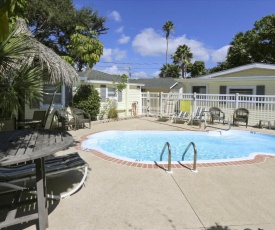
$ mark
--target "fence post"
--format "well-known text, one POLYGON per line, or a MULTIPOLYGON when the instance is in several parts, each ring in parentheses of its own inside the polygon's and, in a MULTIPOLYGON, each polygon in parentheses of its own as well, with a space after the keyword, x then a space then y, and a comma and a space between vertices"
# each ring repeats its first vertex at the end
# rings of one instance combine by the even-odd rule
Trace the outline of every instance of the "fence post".
POLYGON ((197 107, 196 101, 197 95, 195 91, 193 94, 193 104, 192 113, 194 113, 195 112, 197 107))
POLYGON ((147 112, 147 116, 149 116, 150 108, 150 96, 149 91, 147 91, 146 102, 147 112))
POLYGON ((195 91, 193 94, 193 101, 192 112, 191 125, 193 125, 193 118, 195 114, 194 114, 196 110, 197 106, 196 102, 196 98, 197 96, 195 91))
POLYGON ((235 104, 236 102, 235 106, 235 109, 239 108, 239 93, 236 93, 235 104))
POLYGON ((159 94, 159 114, 160 114, 164 113, 162 111, 163 103, 162 102, 163 94, 161 91, 159 94))

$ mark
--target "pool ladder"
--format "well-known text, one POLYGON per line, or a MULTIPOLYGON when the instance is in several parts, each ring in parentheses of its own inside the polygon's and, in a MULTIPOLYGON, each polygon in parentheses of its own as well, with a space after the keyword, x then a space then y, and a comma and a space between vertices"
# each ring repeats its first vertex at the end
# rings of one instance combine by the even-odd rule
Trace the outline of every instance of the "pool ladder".
MULTIPOLYGON (((160 156, 160 161, 162 161, 162 158, 164 153, 166 149, 167 147, 168 149, 168 170, 165 171, 168 173, 172 173, 171 166, 171 161, 172 155, 171 148, 169 142, 166 142, 163 148, 162 152, 160 156)), ((194 152, 193 169, 190 171, 195 172, 199 172, 196 169, 197 156, 197 152, 195 143, 194 142, 190 142, 186 149, 185 150, 182 156, 182 162, 184 159, 185 155, 191 146, 193 147, 194 152)))
POLYGON ((172 173, 171 168, 171 159, 172 155, 170 146, 169 142, 166 142, 163 148, 162 152, 160 156, 160 161, 162 161, 163 154, 166 149, 167 147, 168 149, 168 170, 165 171, 168 173, 172 173))
POLYGON ((197 172, 196 168, 197 156, 197 151, 196 146, 194 142, 190 142, 182 156, 182 161, 184 161, 184 159, 185 155, 191 146, 193 147, 194 153, 193 165, 193 169, 190 171, 194 172, 197 172))

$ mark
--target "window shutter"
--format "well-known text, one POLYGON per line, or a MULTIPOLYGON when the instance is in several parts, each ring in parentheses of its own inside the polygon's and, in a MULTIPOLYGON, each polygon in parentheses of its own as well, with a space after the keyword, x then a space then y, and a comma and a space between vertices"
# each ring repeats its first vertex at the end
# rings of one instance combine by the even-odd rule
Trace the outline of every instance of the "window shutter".
MULTIPOLYGON (((265 85, 257 85, 256 88, 256 95, 265 95, 265 85)), ((264 101, 265 98, 263 97, 257 97, 257 101, 264 101)), ((262 103, 256 103, 256 106, 264 106, 264 104, 262 103)))
MULTIPOLYGON (((226 96, 220 96, 219 98, 220 102, 218 103, 222 104, 225 104, 226 102, 226 96)), ((226 86, 220 86, 220 94, 226 94, 226 88, 227 90, 226 86)))
POLYGON ((106 102, 106 92, 107 88, 106 90, 106 85, 100 85, 100 92, 101 102, 106 102))
POLYGON ((265 95, 265 85, 259 85, 257 86, 256 87, 256 95, 265 95))
POLYGON ((220 86, 220 94, 226 94, 226 86, 220 86))
POLYGON ((118 102, 122 102, 122 92, 118 91, 118 102))

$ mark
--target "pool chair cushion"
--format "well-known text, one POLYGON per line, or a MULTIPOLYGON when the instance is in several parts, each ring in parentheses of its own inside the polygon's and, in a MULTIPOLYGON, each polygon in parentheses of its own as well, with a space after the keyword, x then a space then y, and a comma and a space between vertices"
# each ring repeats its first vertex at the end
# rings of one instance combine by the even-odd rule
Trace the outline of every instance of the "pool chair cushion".
MULTIPOLYGON (((84 182, 87 176, 88 168, 88 164, 81 158, 77 152, 71 153, 66 155, 60 156, 52 156, 45 158, 45 167, 46 177, 56 175, 77 169, 83 169, 83 177, 81 181, 78 186, 71 191, 63 195, 48 195, 48 198, 56 199, 60 199, 72 194, 80 188, 84 182)), ((15 190, 23 190, 28 188, 13 185, 12 183, 34 179, 36 175, 36 167, 35 163, 30 163, 28 164, 17 165, 2 167, 0 167, 0 186, 11 188, 15 190)))

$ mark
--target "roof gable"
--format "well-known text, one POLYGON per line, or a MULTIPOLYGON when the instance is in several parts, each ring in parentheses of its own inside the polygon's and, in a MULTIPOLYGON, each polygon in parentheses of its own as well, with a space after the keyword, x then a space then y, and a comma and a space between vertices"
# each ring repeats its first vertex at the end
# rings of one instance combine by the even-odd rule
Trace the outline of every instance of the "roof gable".
POLYGON ((92 69, 89 69, 83 72, 78 72, 78 75, 81 77, 85 77, 90 81, 106 81, 115 82, 119 82, 121 81, 121 77, 117 75, 113 75, 109 74, 96 70, 92 69))
POLYGON ((166 89, 168 90, 172 88, 175 89, 175 87, 177 84, 177 83, 174 78, 141 78, 139 79, 130 79, 130 82, 135 83, 141 83, 145 85, 145 86, 141 87, 144 89, 166 89))
POLYGON ((209 78, 215 78, 228 77, 237 76, 235 77, 242 76, 257 76, 264 71, 266 71, 267 75, 275 75, 275 65, 271 64, 257 63, 253 63, 251 64, 245 65, 233 68, 227 70, 221 71, 211 74, 205 75, 198 78, 202 78, 200 79, 209 78))

